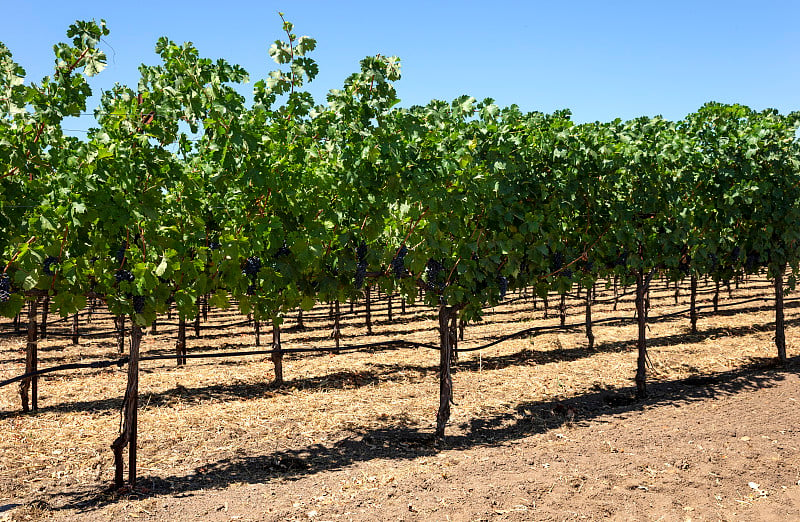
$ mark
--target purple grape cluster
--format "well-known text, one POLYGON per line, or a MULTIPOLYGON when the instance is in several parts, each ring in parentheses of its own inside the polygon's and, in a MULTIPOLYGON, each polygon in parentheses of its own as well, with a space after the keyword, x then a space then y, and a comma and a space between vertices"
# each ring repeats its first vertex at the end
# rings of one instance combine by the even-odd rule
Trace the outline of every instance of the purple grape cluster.
POLYGON ((363 287, 366 277, 366 271, 367 265, 366 258, 368 251, 366 243, 362 239, 356 250, 357 261, 358 261, 355 273, 354 282, 354 286, 357 290, 363 287))
POLYGON ((428 260, 425 271, 425 277, 427 288, 430 290, 443 290, 445 286, 445 282, 440 280, 440 275, 444 268, 440 262, 432 258, 428 260))
POLYGON ((275 259, 278 259, 289 256, 291 254, 291 250, 288 247, 285 241, 284 241, 282 245, 276 252, 274 256, 275 259))
POLYGON ((53 265, 58 263, 58 258, 52 256, 48 256, 45 260, 43 264, 43 273, 46 275, 54 275, 52 268, 53 265))
POLYGON ((124 260, 126 252, 128 245, 127 241, 123 241, 120 246, 115 255, 115 256, 117 263, 122 264, 124 260))
POLYGON ((508 279, 504 276, 498 276, 497 280, 500 292, 500 297, 502 300, 505 296, 507 292, 508 288, 508 279))
POLYGON ((0 302, 5 302, 9 300, 11 293, 11 284, 10 277, 5 273, 0 274, 0 302))
POLYGON ((259 257, 255 256, 252 256, 246 259, 242 273, 249 277, 255 277, 258 273, 261 267, 261 261, 259 257))
POLYGON ((403 244, 400 249, 396 256, 391 263, 394 274, 396 278, 402 278, 406 273, 406 269, 404 265, 404 259, 408 252, 408 250, 405 244, 403 244))
POLYGON ((116 282, 119 283, 123 281, 129 282, 133 282, 135 278, 131 272, 127 270, 121 269, 116 272, 115 275, 116 282))

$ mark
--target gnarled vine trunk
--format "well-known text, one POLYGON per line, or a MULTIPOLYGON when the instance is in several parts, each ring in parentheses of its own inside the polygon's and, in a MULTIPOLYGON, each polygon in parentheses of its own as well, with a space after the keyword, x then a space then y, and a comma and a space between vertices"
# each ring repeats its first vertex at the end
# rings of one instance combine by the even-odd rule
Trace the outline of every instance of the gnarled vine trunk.
MULTIPOLYGON (((25 373, 29 373, 36 372, 38 368, 38 351, 37 328, 37 313, 38 299, 33 299, 29 304, 27 331, 26 358, 25 373)), ((38 376, 25 378, 20 384, 20 395, 23 412, 36 411, 38 408, 38 376)))
POLYGON ((452 319, 456 313, 456 309, 440 303, 439 308, 440 359, 439 371, 440 387, 440 393, 439 408, 437 414, 437 422, 435 434, 437 438, 443 438, 446 424, 449 419, 450 413, 450 406, 453 394, 451 370, 453 351, 453 333, 450 326, 452 319))
POLYGON ((139 364, 139 351, 142 334, 141 328, 132 317, 132 324, 130 332, 130 352, 128 364, 128 380, 123 405, 124 416, 122 433, 114 440, 111 446, 114 455, 115 471, 114 485, 118 488, 124 486, 124 471, 123 454, 124 448, 128 445, 128 467, 129 485, 132 487, 136 485, 137 475, 137 441, 139 364))
POLYGON ((279 325, 273 324, 273 335, 271 359, 274 365, 275 375, 274 383, 277 385, 282 385, 284 381, 283 378, 283 370, 282 365, 283 355, 281 341, 281 331, 279 325))

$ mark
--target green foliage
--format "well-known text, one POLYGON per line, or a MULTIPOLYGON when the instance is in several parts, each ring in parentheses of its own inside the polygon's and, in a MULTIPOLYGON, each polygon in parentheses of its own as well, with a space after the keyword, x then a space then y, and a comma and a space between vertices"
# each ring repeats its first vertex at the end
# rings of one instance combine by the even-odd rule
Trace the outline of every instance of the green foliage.
POLYGON ((448 303, 469 319, 479 319, 483 308, 499 302, 506 287, 567 292, 575 283, 588 287, 604 276, 630 278, 635 271, 660 270, 674 279, 693 272, 724 279, 765 266, 798 268, 800 165, 796 135, 800 115, 711 103, 677 123, 655 118, 575 125, 568 112, 530 113, 465 96, 408 108, 399 107, 400 60, 396 57, 370 56, 320 106, 304 88, 318 75, 314 39, 294 34, 294 25, 282 18, 284 36, 268 49, 278 68, 255 82, 252 106, 235 89, 250 77, 239 65, 203 57, 195 45, 160 38, 155 47, 161 64, 141 67, 137 86, 118 85, 103 94, 94 127, 84 141, 63 135, 61 120, 84 111, 91 89, 87 79, 102 71, 107 59, 99 47, 108 31, 104 22, 75 22, 66 33, 71 42, 55 45, 55 72, 38 83, 26 83, 25 72, 0 43, 0 267, 12 277, 12 298, 0 304, 0 315, 18 314, 28 294, 49 292, 53 307, 64 316, 81 308, 90 292, 104 296, 114 314, 129 314, 144 325, 173 301, 183 319, 196 316, 198 297, 209 294, 211 305, 224 308, 234 299, 242 311, 279 324, 283 315, 298 305, 308 310, 315 301, 348 300, 373 285, 414 298, 423 287, 428 304, 448 303))

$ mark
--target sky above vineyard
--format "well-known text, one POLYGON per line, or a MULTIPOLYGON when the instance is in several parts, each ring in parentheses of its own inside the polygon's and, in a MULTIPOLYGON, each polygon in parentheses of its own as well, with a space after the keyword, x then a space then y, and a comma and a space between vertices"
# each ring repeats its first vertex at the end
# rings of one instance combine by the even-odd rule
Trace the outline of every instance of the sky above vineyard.
MULTIPOLYGON (((295 24, 295 33, 317 38, 318 48, 312 55, 320 64, 320 74, 309 89, 320 103, 329 89, 338 88, 366 54, 399 55, 404 78, 396 85, 404 106, 427 103, 432 98, 450 100, 462 94, 495 98, 500 105, 518 104, 523 110, 552 111, 569 107, 578 122, 661 114, 675 120, 711 101, 743 103, 757 109, 772 107, 784 112, 800 109, 800 70, 798 66, 800 2, 794 0, 776 1, 584 1, 558 2, 524 1, 370 2, 342 1, 174 2, 145 0, 136 2, 3 1, 4 24, 0 36, 33 81, 52 71, 52 44, 66 40, 65 30, 74 19, 106 19, 111 32, 103 44, 110 66, 91 82, 96 93, 118 82, 136 87, 138 63, 156 64, 157 58, 153 50, 158 37, 166 36, 178 42, 193 41, 204 57, 225 59, 243 66, 254 80, 264 77, 275 66, 266 53, 271 42, 282 37, 278 10, 295 24)), ((79 131, 92 125, 88 118, 66 123, 79 131)))

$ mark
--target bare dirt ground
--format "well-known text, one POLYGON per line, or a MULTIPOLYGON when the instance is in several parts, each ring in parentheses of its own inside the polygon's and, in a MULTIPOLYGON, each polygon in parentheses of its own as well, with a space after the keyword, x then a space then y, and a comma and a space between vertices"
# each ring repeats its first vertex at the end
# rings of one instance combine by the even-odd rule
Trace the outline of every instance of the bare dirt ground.
MULTIPOLYGON (((285 357, 285 387, 271 387, 272 365, 267 355, 222 359, 192 359, 180 369, 170 361, 143 361, 140 380, 139 485, 135 491, 109 492, 114 467, 109 446, 119 428, 126 369, 80 370, 47 375, 40 382, 40 411, 22 415, 16 386, 0 387, 0 520, 542 520, 800 520, 800 391, 794 357, 787 368, 774 365, 773 316, 769 301, 735 304, 752 297, 770 297, 770 285, 762 278, 723 294, 718 314, 704 308, 697 335, 688 334, 687 315, 661 316, 687 308, 688 296, 683 288, 678 305, 661 281, 656 283, 650 314, 650 398, 642 403, 631 400, 636 355, 632 297, 623 298, 614 312, 606 289, 593 309, 595 320, 624 317, 595 327, 596 349, 587 350, 581 300, 569 299, 568 329, 510 340, 482 351, 462 353, 454 369, 455 403, 444 443, 431 439, 438 400, 438 352, 425 349, 367 350, 338 354, 301 354, 285 357)), ((377 306, 375 336, 364 336, 363 317, 345 316, 343 345, 399 338, 430 343, 436 341, 434 311, 417 305, 401 314, 395 298, 393 322, 387 321, 385 299, 377 306)), ((555 298, 550 298, 550 319, 543 319, 542 300, 520 299, 488 311, 484 322, 468 326, 462 348, 474 347, 530 326, 558 324, 555 298)), ((199 338, 189 338, 189 353, 254 348, 252 327, 220 328, 242 318, 230 311, 213 311, 199 338)), ((40 343, 40 367, 118 357, 112 338, 86 338, 73 347, 67 337, 52 336, 40 343)), ((326 306, 306 314, 307 331, 283 333, 284 347, 332 346, 326 306)), ((24 336, 6 335, 0 338, 0 380, 19 374, 24 366, 24 336)), ((144 354, 173 353, 175 326, 163 317, 157 334, 149 333, 143 342, 144 354)), ((800 340, 795 300, 787 301, 787 343, 791 357, 800 340)), ((108 330, 112 321, 98 312, 83 330, 108 330)), ((710 304, 714 284, 701 287, 700 305, 710 304)), ((68 332, 66 321, 49 327, 54 334, 68 332)), ((1 323, 0 332, 11 332, 9 322, 1 323)))

